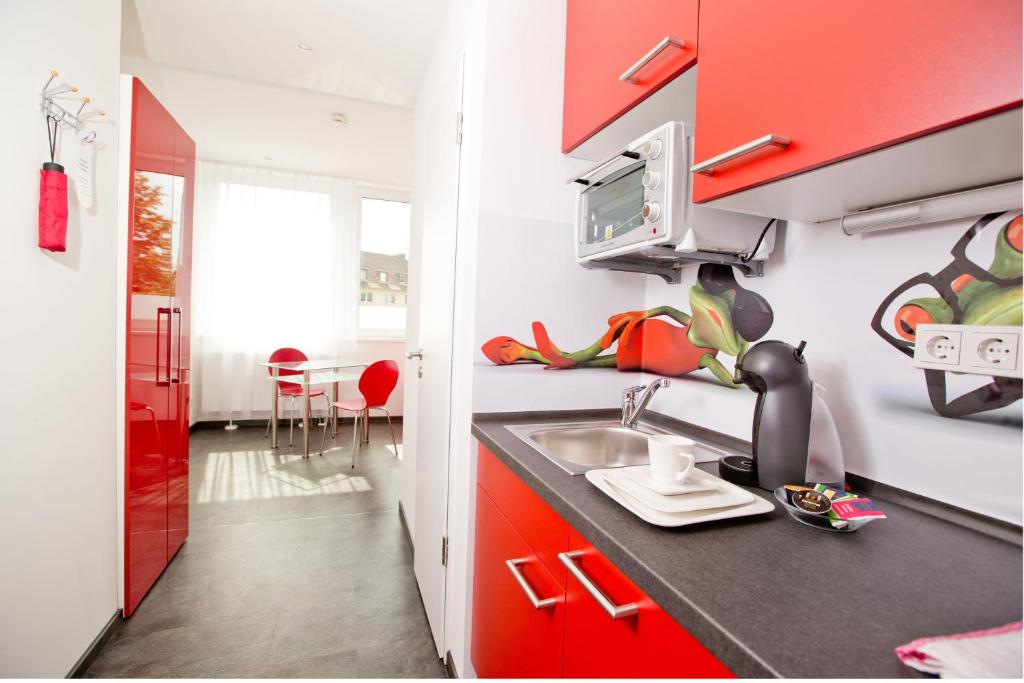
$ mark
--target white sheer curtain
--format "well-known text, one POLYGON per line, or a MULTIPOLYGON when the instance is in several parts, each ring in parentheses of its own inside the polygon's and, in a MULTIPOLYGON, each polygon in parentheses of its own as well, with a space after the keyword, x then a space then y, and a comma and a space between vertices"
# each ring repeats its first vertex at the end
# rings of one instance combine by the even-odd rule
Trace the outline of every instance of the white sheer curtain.
POLYGON ((196 199, 196 224, 193 255, 192 400, 196 419, 242 419, 269 414, 271 394, 266 368, 256 365, 277 348, 289 346, 300 349, 310 357, 355 357, 358 323, 359 243, 357 191, 354 181, 203 161, 197 164, 196 199))

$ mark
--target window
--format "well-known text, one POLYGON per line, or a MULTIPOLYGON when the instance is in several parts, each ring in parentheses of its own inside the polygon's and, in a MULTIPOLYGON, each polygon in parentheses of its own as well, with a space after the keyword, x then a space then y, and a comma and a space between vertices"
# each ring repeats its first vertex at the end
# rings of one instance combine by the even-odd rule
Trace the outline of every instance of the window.
POLYGON ((361 269, 361 283, 359 315, 360 337, 403 338, 405 333, 408 272, 408 255, 410 219, 410 208, 407 202, 363 197, 360 203, 361 269))

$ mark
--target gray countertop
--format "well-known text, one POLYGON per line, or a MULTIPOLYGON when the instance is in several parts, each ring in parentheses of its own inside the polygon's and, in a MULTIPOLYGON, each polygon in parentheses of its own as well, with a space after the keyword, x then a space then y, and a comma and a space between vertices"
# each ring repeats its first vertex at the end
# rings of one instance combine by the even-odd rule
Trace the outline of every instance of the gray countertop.
MULTIPOLYGON (((479 414, 474 417, 472 434, 739 677, 904 677, 917 675, 898 661, 893 648, 917 638, 977 630, 1021 620, 1022 556, 1018 531, 1015 544, 942 519, 874 493, 889 519, 874 522, 851 534, 839 534, 803 526, 790 518, 779 506, 770 514, 672 529, 650 526, 611 500, 582 477, 569 475, 505 429, 505 425, 615 417, 609 413, 479 414)), ((700 466, 717 474, 715 462, 700 466)), ((752 489, 764 498, 773 499, 770 492, 752 489)))

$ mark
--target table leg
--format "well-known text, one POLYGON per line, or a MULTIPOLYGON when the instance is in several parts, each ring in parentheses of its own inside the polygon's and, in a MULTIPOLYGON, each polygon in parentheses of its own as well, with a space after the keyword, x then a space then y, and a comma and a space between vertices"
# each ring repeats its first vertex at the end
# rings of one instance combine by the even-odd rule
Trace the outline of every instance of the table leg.
POLYGON ((310 396, 309 371, 303 372, 303 398, 304 402, 303 407, 303 458, 309 458, 309 442, 310 422, 311 418, 310 411, 310 396))
POLYGON ((339 382, 333 382, 331 389, 331 397, 330 424, 332 432, 332 438, 335 438, 337 434, 337 410, 333 403, 338 402, 339 386, 339 382))
POLYGON ((278 384, 277 380, 278 376, 278 368, 272 368, 273 381, 271 382, 272 404, 271 431, 271 445, 272 449, 278 449, 278 421, 279 417, 278 408, 278 384))
POLYGON ((364 443, 369 443, 369 409, 366 409, 363 414, 363 418, 362 441, 364 443))

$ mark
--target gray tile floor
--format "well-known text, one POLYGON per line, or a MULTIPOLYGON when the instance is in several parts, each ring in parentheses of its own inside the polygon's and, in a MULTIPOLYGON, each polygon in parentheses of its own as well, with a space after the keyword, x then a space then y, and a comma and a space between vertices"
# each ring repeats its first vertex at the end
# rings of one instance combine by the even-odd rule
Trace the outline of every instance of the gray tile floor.
POLYGON ((279 454, 271 452, 262 428, 242 428, 234 432, 199 430, 191 436, 190 537, 137 610, 105 647, 85 675, 89 677, 444 677, 444 670, 434 647, 413 576, 411 556, 398 517, 399 464, 391 446, 386 424, 373 424, 370 448, 364 447, 355 470, 350 469, 351 422, 323 455, 304 460, 287 447, 286 429, 279 454))

